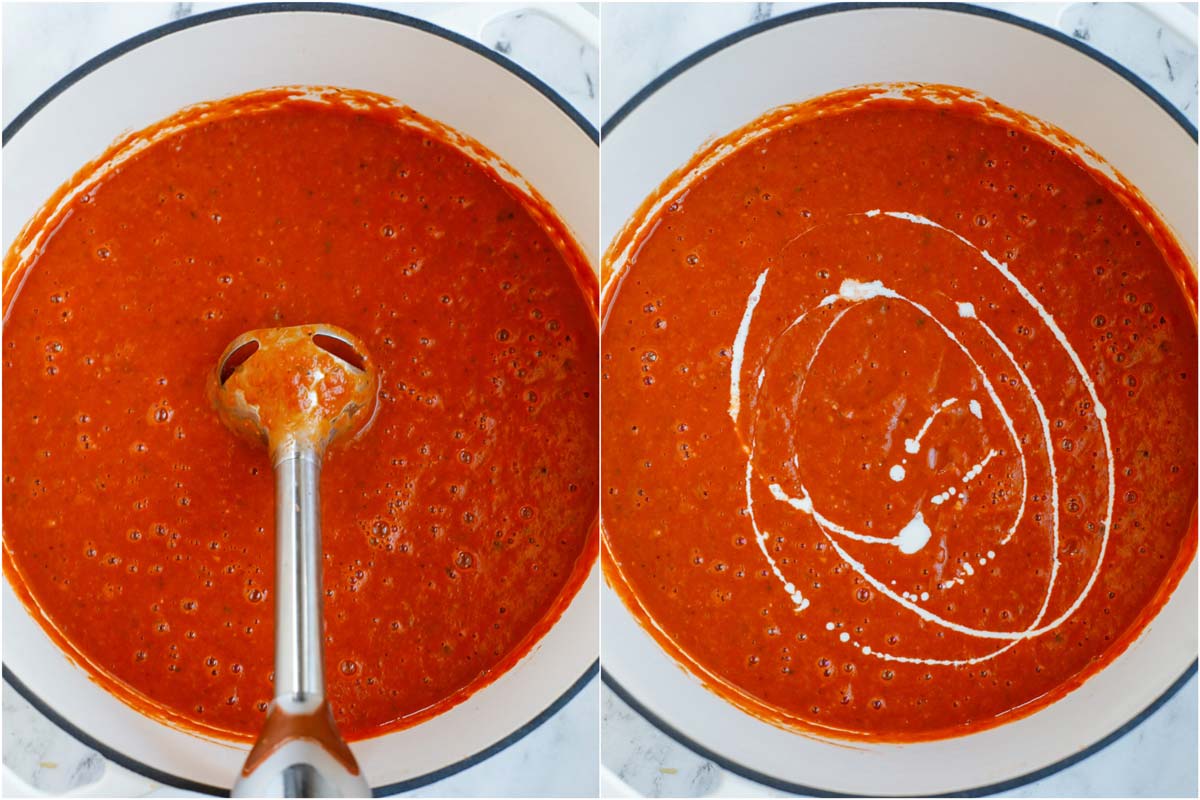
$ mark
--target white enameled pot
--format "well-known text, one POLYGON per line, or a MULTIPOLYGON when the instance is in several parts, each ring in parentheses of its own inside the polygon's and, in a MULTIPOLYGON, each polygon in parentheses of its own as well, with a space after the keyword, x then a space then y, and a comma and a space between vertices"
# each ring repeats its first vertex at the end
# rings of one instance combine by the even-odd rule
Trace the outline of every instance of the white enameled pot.
MULTIPOLYGON (((842 5, 815 8, 764 22, 710 45, 662 75, 617 112, 603 127, 601 232, 607 243, 648 195, 707 141, 742 127, 769 109, 855 85, 886 82, 938 83, 967 87, 1062 128, 1091 147, 1139 188, 1169 223, 1194 264, 1197 247, 1197 150, 1195 129, 1147 85, 1107 58, 1056 32, 996 11, 965 6, 842 5)), ((905 745, 835 743, 797 735, 749 716, 710 692, 659 648, 607 585, 601 592, 604 680, 649 719, 684 743, 737 774, 790 791, 894 795, 982 792, 1036 777, 1110 740, 1180 685, 1193 670, 1197 652, 1197 569, 1194 561, 1170 600, 1127 652, 1064 699, 1024 719, 961 738, 905 745)))
MULTIPOLYGON (((188 18, 130 40, 84 65, 37 100, 4 131, 3 237, 6 250, 22 226, 58 186, 125 132, 141 129, 189 105, 274 85, 333 85, 384 94, 470 136, 506 161, 554 207, 594 263, 598 263, 598 152, 596 132, 576 111, 529 73, 472 41, 413 18, 369 8, 305 3, 239 7, 188 18)), ((352 749, 376 792, 399 791, 452 773, 515 741, 557 710, 595 675, 598 655, 598 572, 594 569, 558 621, 514 668, 458 706, 418 726, 353 744, 352 749)), ((184 733, 140 714, 99 687, 65 657, 30 616, 5 579, 3 590, 4 677, 55 721, 118 764, 175 787, 226 793, 245 759, 246 749, 184 733)), ((577 14, 560 20, 569 28, 579 29, 577 14)))

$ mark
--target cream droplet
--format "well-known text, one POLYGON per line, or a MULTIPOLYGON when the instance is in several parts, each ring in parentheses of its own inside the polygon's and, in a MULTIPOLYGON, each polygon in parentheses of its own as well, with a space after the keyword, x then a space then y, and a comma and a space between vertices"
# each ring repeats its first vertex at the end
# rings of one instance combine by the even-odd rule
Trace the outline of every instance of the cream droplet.
POLYGON ((897 545, 901 552, 907 554, 912 554, 921 550, 931 537, 931 530, 919 511, 915 517, 900 530, 896 537, 897 545))

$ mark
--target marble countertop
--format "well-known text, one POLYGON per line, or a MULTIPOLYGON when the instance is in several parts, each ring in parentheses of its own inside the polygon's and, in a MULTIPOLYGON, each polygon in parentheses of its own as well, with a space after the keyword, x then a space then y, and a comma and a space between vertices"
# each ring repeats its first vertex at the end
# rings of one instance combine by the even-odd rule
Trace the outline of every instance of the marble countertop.
MULTIPOLYGON (((695 50, 750 24, 814 4, 809 3, 673 4, 604 4, 601 9, 603 40, 601 111, 606 120, 647 83, 695 50)), ((1159 796, 1197 797, 1197 680, 1195 674, 1176 695, 1130 733, 1099 752, 1049 777, 1003 793, 1015 797, 1159 796)), ((1195 42, 1177 34, 1145 9, 1126 4, 983 3, 1059 29, 1105 53, 1147 81, 1195 123, 1197 118, 1197 51, 1195 42)), ((601 791, 610 797, 633 793, 649 796, 786 796, 780 792, 731 775, 655 728, 605 686, 602 690, 602 763, 608 772, 601 791)))
MULTIPOLYGON (((3 121, 6 125, 35 98, 75 67, 123 40, 174 19, 234 4, 230 3, 130 3, 8 4, 3 6, 3 121)), ((596 796, 599 704, 598 680, 594 680, 553 717, 517 743, 475 767, 409 793, 413 796, 596 796)), ((554 19, 554 10, 527 13, 528 3, 500 3, 481 5, 434 3, 381 3, 372 5, 427 20, 477 40, 517 62, 551 86, 596 126, 599 118, 598 52, 554 19)), ((198 796, 134 777, 63 732, 28 703, 6 682, 3 686, 3 796, 42 794, 109 794, 157 797, 198 796), (116 784, 97 784, 116 775, 116 784)), ((577 14, 568 23, 585 28, 590 20, 577 14)), ((583 4, 594 15, 595 5, 583 4)))

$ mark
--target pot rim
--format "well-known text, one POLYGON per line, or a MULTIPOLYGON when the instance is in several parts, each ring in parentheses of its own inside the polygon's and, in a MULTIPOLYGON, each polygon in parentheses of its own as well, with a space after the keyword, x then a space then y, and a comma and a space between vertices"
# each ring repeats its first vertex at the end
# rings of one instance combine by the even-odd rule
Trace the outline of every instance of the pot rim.
MULTIPOLYGON (((448 40, 479 55, 523 80, 547 99, 598 145, 600 132, 573 106, 543 81, 523 67, 472 39, 419 18, 383 9, 336 2, 263 2, 199 13, 158 26, 123 41, 90 59, 64 76, 42 93, 4 127, 1 142, 5 146, 39 112, 70 87, 93 72, 127 53, 171 34, 209 23, 253 15, 281 13, 321 13, 360 16, 409 27, 448 40)), ((147 765, 96 739, 69 721, 21 681, 4 663, 0 668, 4 681, 59 728, 115 764, 147 778, 174 788, 218 796, 229 796, 228 789, 193 781, 147 765)), ((597 658, 558 698, 523 725, 483 750, 426 774, 371 789, 373 796, 386 796, 408 791, 436 782, 484 761, 518 742, 553 716, 588 685, 599 672, 599 662, 597 658)))
POLYGON ((1196 141, 1197 129, 1180 110, 1143 79, 1115 60, 1092 47, 1059 31, 1004 11, 963 3, 929 2, 835 2, 787 13, 749 25, 717 40, 692 53, 667 69, 643 87, 601 124, 601 142, 627 117, 654 94, 687 70, 723 50, 748 38, 787 24, 837 13, 897 9, 943 11, 981 17, 1023 28, 1050 38, 1097 61, 1123 78, 1148 97, 1183 128, 1196 141))
MULTIPOLYGON (((1145 95, 1178 124, 1194 141, 1198 141, 1197 128, 1182 112, 1147 82, 1113 59, 1088 45, 1059 31, 1004 11, 962 3, 928 2, 836 2, 788 13, 752 24, 716 40, 685 57, 660 74, 635 94, 601 124, 601 142, 642 104, 680 75, 714 55, 749 38, 785 25, 837 13, 898 9, 950 12, 985 18, 1022 28, 1054 40, 1098 62, 1124 79, 1145 95)), ((779 779, 736 762, 703 746, 648 709, 608 671, 601 669, 601 681, 643 718, 681 745, 732 773, 765 786, 793 794, 821 797, 845 797, 854 796, 779 779)), ((1050 776, 1104 749, 1133 730, 1173 697, 1197 672, 1200 661, 1194 660, 1156 700, 1126 723, 1099 740, 1052 764, 1008 780, 954 792, 943 796, 978 797, 1011 790, 1050 776)))

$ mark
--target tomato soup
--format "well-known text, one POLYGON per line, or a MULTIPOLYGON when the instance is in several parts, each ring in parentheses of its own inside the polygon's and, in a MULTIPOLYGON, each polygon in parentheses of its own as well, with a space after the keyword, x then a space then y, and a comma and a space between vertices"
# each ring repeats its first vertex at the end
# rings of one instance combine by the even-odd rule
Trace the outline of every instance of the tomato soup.
POLYGON ((765 720, 830 737, 906 741, 961 735, 1030 713, 1062 696, 1123 651, 1162 605, 1195 555, 1197 353, 1194 270, 1166 227, 1138 194, 1068 135, 961 89, 899 85, 849 90, 774 112, 702 151, 646 202, 611 246, 603 306, 601 511, 606 577, 657 641, 720 695, 765 720))
POLYGON ((505 165, 474 142, 383 98, 338 89, 270 90, 192 109, 123 141, 77 176, 20 235, 6 264, 3 376, 4 564, 9 580, 48 632, 104 685, 145 712, 228 738, 256 735, 272 691, 273 476, 266 448, 247 443, 223 427, 206 393, 206 380, 229 342, 250 329, 320 323, 340 326, 363 340, 380 378, 376 416, 365 434, 326 453, 322 477, 326 658, 329 697, 343 734, 354 740, 412 724, 456 703, 515 663, 557 618, 595 562, 598 431, 596 282, 585 257, 545 202, 513 181, 505 165))

